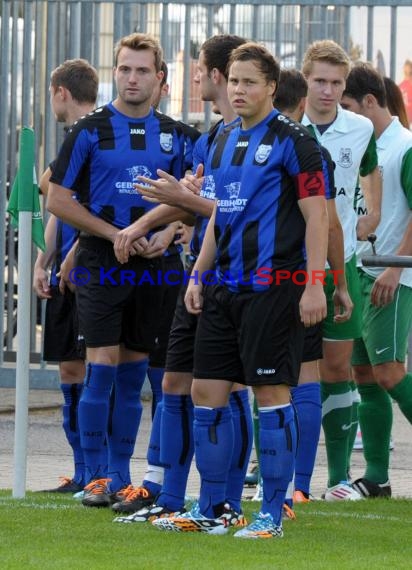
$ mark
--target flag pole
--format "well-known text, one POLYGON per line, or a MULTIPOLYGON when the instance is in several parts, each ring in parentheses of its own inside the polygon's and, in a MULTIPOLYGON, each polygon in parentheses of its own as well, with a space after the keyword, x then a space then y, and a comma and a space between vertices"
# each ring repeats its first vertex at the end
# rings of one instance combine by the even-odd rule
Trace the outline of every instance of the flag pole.
POLYGON ((26 489, 27 455, 28 427, 29 366, 30 352, 30 309, 31 287, 31 253, 32 249, 31 242, 32 212, 20 211, 19 217, 18 262, 18 293, 17 316, 17 346, 16 369, 15 418, 14 461, 13 498, 24 498, 26 489))
POLYGON ((44 236, 42 230, 42 226, 37 184, 34 163, 35 155, 34 146, 34 130, 24 127, 20 133, 19 162, 17 175, 13 185, 8 206, 8 211, 11 217, 11 221, 15 226, 17 221, 19 229, 18 244, 17 340, 15 410, 14 465, 13 498, 24 498, 26 489, 28 425, 29 368, 30 358, 30 326, 32 234, 40 247, 44 247, 44 236))

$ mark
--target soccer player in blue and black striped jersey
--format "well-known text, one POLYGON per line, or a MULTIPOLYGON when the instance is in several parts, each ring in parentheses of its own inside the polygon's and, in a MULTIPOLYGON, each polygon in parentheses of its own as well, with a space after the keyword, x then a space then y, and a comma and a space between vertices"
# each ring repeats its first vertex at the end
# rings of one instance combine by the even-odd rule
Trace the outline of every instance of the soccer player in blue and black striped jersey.
MULTIPOLYGON (((193 376, 193 356, 197 317, 187 312, 184 302, 184 288, 181 288, 169 341, 163 387, 164 395, 161 428, 160 456, 165 467, 164 481, 161 491, 154 504, 145 507, 128 516, 118 517, 114 521, 128 523, 152 521, 160 529, 169 530, 169 517, 184 510, 186 484, 194 451, 193 434, 193 405, 190 395, 193 376)), ((191 266, 196 260, 213 207, 215 195, 215 187, 206 168, 200 193, 192 186, 202 180, 193 176, 185 179, 186 186, 164 173, 158 181, 144 180, 149 186, 140 186, 139 191, 148 198, 160 201, 162 205, 146 214, 131 227, 119 233, 117 250, 122 260, 132 241, 158 225, 160 218, 164 222, 186 216, 188 211, 196 214, 194 233, 190 249, 191 266)), ((197 141, 194 152, 194 167, 205 164, 214 139, 225 129, 234 126, 239 120, 229 102, 227 92, 227 65, 232 50, 247 41, 237 36, 224 34, 211 37, 201 46, 195 79, 199 86, 202 99, 212 101, 213 109, 221 114, 223 119, 197 141)), ((252 439, 251 417, 247 389, 244 385, 234 384, 230 398, 230 404, 235 437, 223 518, 233 525, 240 526, 245 524, 245 519, 241 511, 241 498, 245 473, 251 449, 252 439)), ((127 509, 132 505, 128 497, 122 506, 113 505, 114 510, 127 509)), ((153 465, 154 453, 148 454, 148 475, 153 465)), ((151 486, 146 474, 142 487, 151 486)), ((156 429, 153 423, 151 439, 156 429)))
MULTIPOLYGON (((151 35, 134 33, 121 39, 116 46, 114 76, 118 94, 115 100, 78 121, 66 138, 56 163, 49 190, 49 210, 80 230, 79 246, 76 253, 76 266, 81 269, 81 286, 77 287, 80 327, 85 337, 88 365, 84 388, 79 406, 79 421, 82 447, 84 452, 87 483, 83 504, 87 506, 109 506, 112 495, 130 484, 130 463, 142 411, 140 393, 146 374, 148 353, 154 346, 159 318, 161 297, 158 285, 158 271, 163 269, 162 257, 147 259, 135 254, 127 265, 120 266, 115 257, 112 245, 119 230, 130 225, 152 206, 141 198, 133 186, 136 177, 143 174, 150 178, 155 176, 158 167, 180 178, 184 173, 184 134, 180 124, 150 107, 152 92, 161 80, 162 48, 151 35), (107 435, 109 453, 107 479, 99 459, 107 435), (77 200, 73 200, 73 188, 79 177, 85 181, 77 200), (111 421, 108 428, 110 394, 113 390, 111 421)), ((130 248, 137 254, 143 253, 149 243, 145 237, 130 248)))
MULTIPOLYGON (((77 230, 51 215, 48 219, 45 234, 46 252, 39 251, 34 268, 33 279, 33 288, 40 299, 47 299, 44 329, 43 360, 58 363, 62 394, 64 401, 62 409, 63 417, 63 427, 68 442, 73 451, 74 467, 73 477, 62 477, 62 483, 57 487, 47 490, 47 492, 74 493, 82 490, 84 486, 84 462, 78 425, 78 404, 82 390, 85 373, 85 348, 79 333, 75 294, 68 288, 64 288, 59 277, 61 266, 78 235, 77 230), (48 270, 51 264, 50 277, 48 270)), ((92 111, 95 107, 98 89, 98 78, 96 70, 85 59, 72 59, 64 62, 52 71, 50 81, 50 103, 57 121, 66 124, 65 130, 81 117, 92 111)), ((40 178, 40 187, 43 194, 47 196, 49 179, 54 168, 54 160, 40 178)))
POLYGON ((259 409, 261 466, 264 492, 261 510, 255 521, 235 533, 236 538, 269 538, 282 536, 282 510, 287 486, 293 472, 296 447, 296 427, 294 411, 290 403, 290 387, 296 385, 298 378, 304 327, 319 323, 327 314, 322 282, 314 278, 318 270, 324 276, 328 229, 321 155, 316 141, 302 128, 273 109, 273 99, 279 76, 279 64, 262 45, 247 43, 233 51, 229 65, 228 95, 233 108, 241 118, 241 125, 218 137, 209 153, 210 167, 216 189, 216 204, 185 298, 188 311, 200 315, 195 346, 194 378, 192 392, 194 402, 196 463, 201 477, 200 502, 186 515, 173 519, 173 525, 181 530, 225 534, 228 529, 219 517, 224 506, 233 439, 228 402, 232 382, 241 379, 254 390, 259 409), (305 287, 297 284, 296 273, 303 271, 305 287), (205 287, 205 272, 212 276, 205 287), (210 272, 216 261, 216 272, 210 272))

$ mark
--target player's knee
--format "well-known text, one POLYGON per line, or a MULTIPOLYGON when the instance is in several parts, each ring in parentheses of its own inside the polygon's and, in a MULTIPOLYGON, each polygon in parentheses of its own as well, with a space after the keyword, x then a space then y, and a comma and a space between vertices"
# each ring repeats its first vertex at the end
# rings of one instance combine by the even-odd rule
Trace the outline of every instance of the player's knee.
POLYGON ((406 372, 405 364, 400 362, 390 362, 386 363, 377 365, 373 367, 374 376, 376 381, 383 389, 388 390, 393 389, 402 379, 405 376, 406 372))

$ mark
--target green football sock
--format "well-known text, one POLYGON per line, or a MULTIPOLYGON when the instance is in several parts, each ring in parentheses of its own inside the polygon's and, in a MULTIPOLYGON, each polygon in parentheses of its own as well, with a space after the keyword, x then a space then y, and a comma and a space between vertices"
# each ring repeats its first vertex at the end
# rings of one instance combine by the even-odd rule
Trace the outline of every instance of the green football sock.
POLYGON ((356 383, 352 380, 350 383, 352 401, 351 414, 351 425, 349 437, 348 442, 348 469, 350 469, 352 452, 358 429, 358 411, 360 400, 358 391, 356 383))
POLYGON ((397 385, 393 388, 387 391, 391 397, 398 403, 399 407, 403 414, 410 423, 412 423, 412 374, 407 373, 397 385))
POLYGON ((324 432, 328 464, 328 472, 329 476, 328 487, 332 487, 342 481, 347 480, 348 464, 348 445, 352 419, 352 395, 349 381, 345 381, 333 384, 321 382, 322 408, 322 424, 324 432))
POLYGON ((363 447, 366 464, 365 478, 375 483, 385 483, 389 477, 389 445, 393 418, 392 403, 389 396, 386 391, 377 384, 366 384, 357 386, 362 400, 359 406, 359 421, 362 434, 363 447))

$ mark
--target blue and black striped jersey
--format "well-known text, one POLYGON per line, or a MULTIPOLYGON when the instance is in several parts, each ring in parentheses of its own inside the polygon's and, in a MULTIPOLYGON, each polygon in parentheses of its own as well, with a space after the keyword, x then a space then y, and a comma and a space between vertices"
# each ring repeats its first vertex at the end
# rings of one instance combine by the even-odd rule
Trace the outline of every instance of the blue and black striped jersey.
POLYGON ((264 267, 273 271, 282 269, 293 271, 302 268, 305 263, 304 239, 305 233, 305 222, 298 204, 299 200, 312 196, 321 196, 325 195, 322 157, 317 143, 302 126, 273 110, 261 123, 246 131, 237 126, 231 129, 225 129, 214 140, 208 156, 207 168, 216 190, 217 206, 215 229, 217 248, 217 278, 233 291, 251 290, 258 291, 268 288, 267 282, 260 280, 257 270, 264 267))
POLYGON ((160 168, 180 179, 185 173, 185 136, 181 125, 169 117, 151 109, 147 116, 136 119, 123 115, 110 103, 81 118, 72 128, 67 135, 57 158, 51 181, 71 190, 78 188, 78 200, 94 215, 119 228, 127 227, 155 205, 143 199, 134 187, 137 177, 142 176, 157 179, 156 169, 160 168), (80 178, 82 183, 78 184, 80 178))
MULTIPOLYGON (((230 129, 238 123, 239 119, 236 120, 225 125, 222 120, 217 123, 208 132, 203 134, 197 141, 193 153, 193 169, 195 170, 199 164, 204 164, 204 180, 200 194, 201 197, 215 201, 215 186, 214 181, 208 170, 208 164, 207 160, 209 151, 215 138, 221 133, 223 129, 230 129)), ((203 216, 197 215, 195 221, 194 229, 190 247, 190 255, 193 262, 199 254, 204 237, 209 218, 203 216)))

